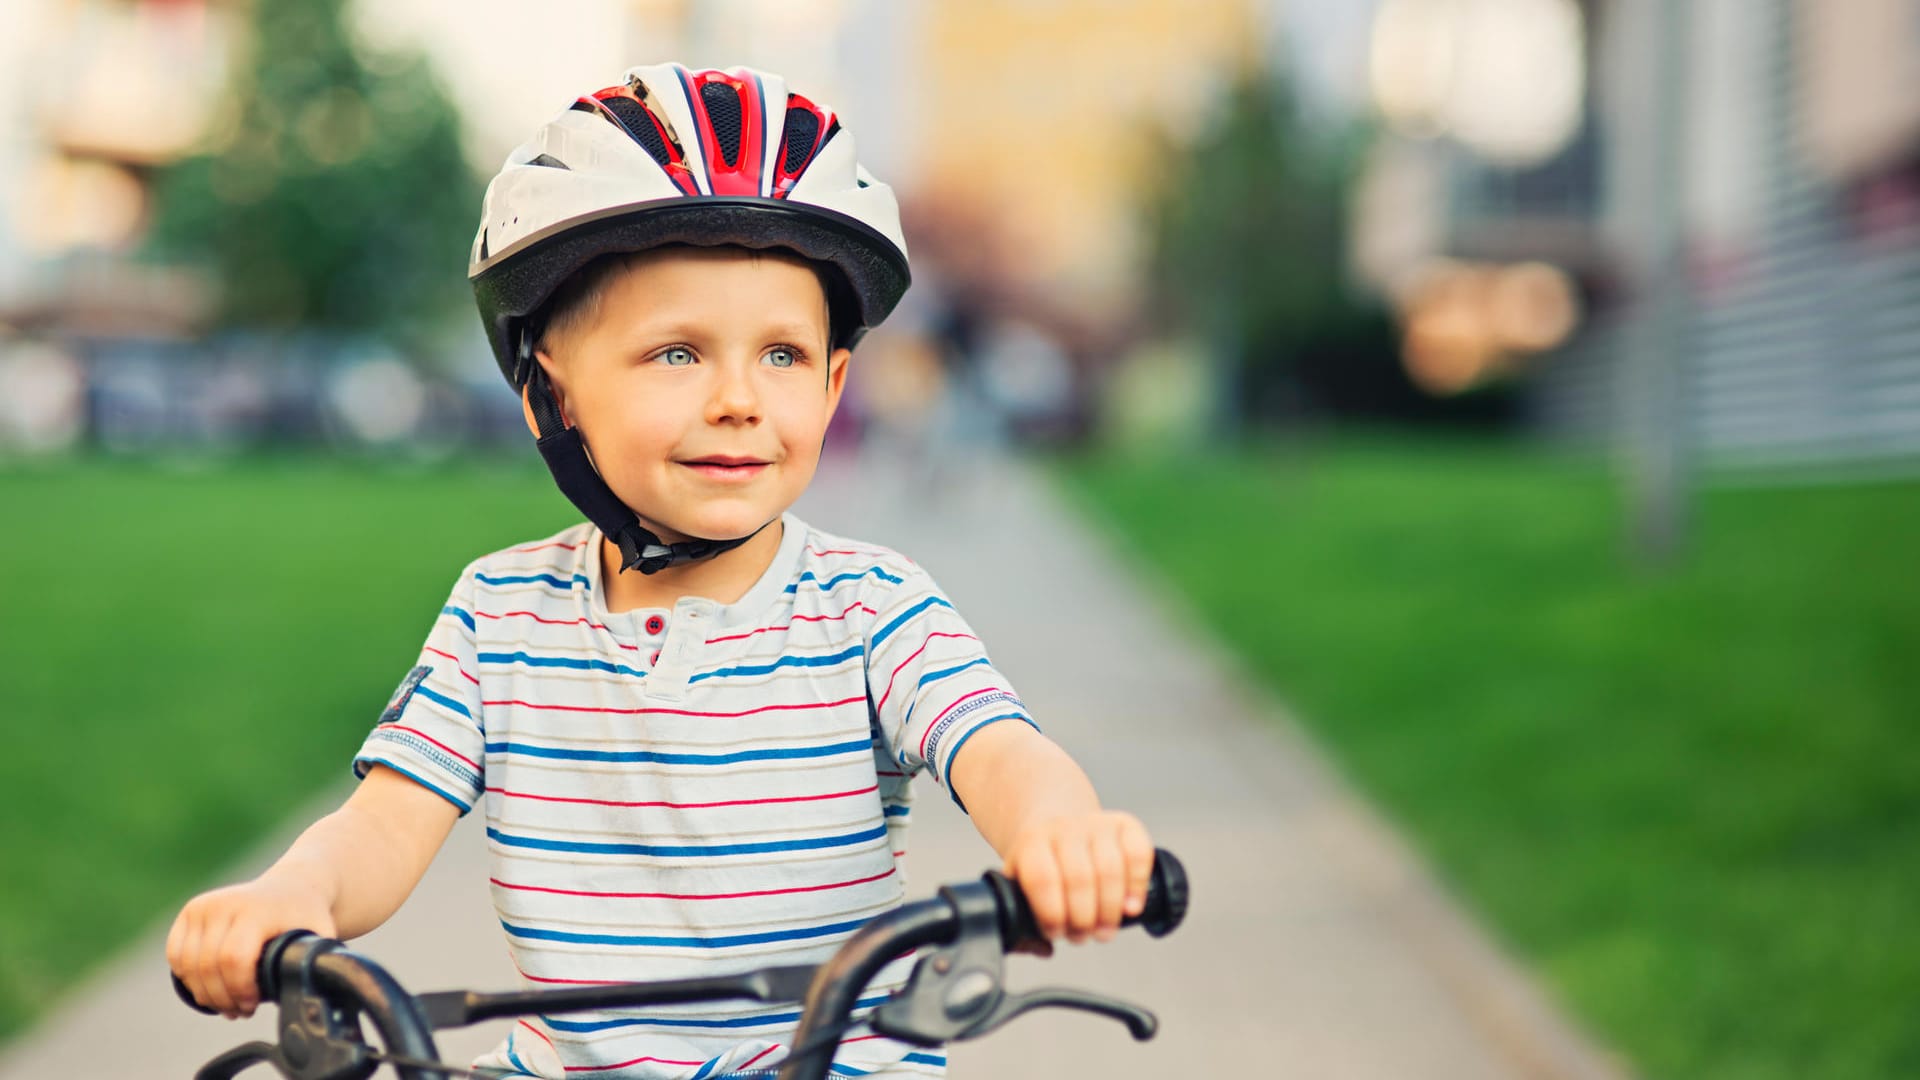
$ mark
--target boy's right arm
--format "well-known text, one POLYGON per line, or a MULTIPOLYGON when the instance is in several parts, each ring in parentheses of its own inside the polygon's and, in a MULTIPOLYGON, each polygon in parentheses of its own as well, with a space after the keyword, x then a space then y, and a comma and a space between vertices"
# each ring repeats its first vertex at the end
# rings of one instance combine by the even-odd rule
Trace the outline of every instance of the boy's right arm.
POLYGON ((251 1015, 258 1003, 255 967, 263 944, 288 929, 307 929, 328 937, 353 938, 374 929, 394 913, 419 881, 460 815, 456 807, 441 796, 392 770, 375 764, 341 808, 307 828, 282 858, 256 880, 203 893, 188 903, 172 925, 167 941, 167 961, 200 1003, 231 1017, 251 1015))

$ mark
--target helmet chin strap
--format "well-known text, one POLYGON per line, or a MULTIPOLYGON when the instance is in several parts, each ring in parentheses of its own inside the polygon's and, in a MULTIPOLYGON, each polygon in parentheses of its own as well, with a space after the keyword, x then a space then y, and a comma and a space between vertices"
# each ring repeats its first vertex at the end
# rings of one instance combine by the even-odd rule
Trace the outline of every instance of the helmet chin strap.
POLYGON ((746 536, 728 540, 692 539, 668 545, 641 524, 637 515, 614 494, 594 468, 579 430, 566 424, 541 365, 532 356, 531 335, 523 334, 519 348, 527 394, 539 431, 537 447, 562 493, 607 537, 613 540, 621 552, 621 572, 634 568, 649 576, 669 567, 711 557, 740 546, 767 526, 763 525, 746 536))

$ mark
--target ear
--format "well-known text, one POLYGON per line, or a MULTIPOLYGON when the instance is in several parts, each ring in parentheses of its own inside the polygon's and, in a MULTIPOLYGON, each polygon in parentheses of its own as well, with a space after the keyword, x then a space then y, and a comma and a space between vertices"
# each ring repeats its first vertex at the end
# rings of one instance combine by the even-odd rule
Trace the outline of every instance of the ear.
MULTIPOLYGON (((535 350, 535 358, 545 373, 548 384, 560 410, 563 423, 570 427, 575 426, 568 410, 565 391, 557 373, 558 366, 545 351, 535 350)), ((530 381, 521 388, 524 421, 537 440, 541 436, 530 401, 530 381)))
POLYGON ((827 415, 830 421, 842 397, 851 356, 851 351, 846 348, 839 348, 832 351, 829 358, 826 390, 828 402, 827 415))

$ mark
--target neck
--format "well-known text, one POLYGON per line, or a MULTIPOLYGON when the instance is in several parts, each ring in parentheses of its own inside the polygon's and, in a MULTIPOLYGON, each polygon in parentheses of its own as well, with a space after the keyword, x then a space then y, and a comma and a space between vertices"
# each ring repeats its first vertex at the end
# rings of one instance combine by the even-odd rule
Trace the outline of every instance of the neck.
POLYGON ((784 521, 775 520, 745 543, 713 557, 669 567, 649 576, 636 571, 620 572, 621 556, 617 545, 603 537, 600 553, 603 602, 610 614, 641 608, 668 608, 683 597, 694 596, 725 604, 736 602, 756 583, 773 561, 784 536, 784 521))

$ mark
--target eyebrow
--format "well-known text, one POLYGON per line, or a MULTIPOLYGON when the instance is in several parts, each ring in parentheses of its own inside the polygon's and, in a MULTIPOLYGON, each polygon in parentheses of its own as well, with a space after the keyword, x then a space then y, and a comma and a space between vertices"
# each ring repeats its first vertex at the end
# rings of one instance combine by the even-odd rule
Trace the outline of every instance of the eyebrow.
MULTIPOLYGON (((676 341, 699 342, 708 335, 708 328, 699 324, 680 322, 665 322, 643 325, 622 337, 630 347, 646 347, 676 341)), ((826 327, 791 321, 775 321, 760 329, 769 342, 807 342, 817 336, 823 339, 827 336, 826 327)))

